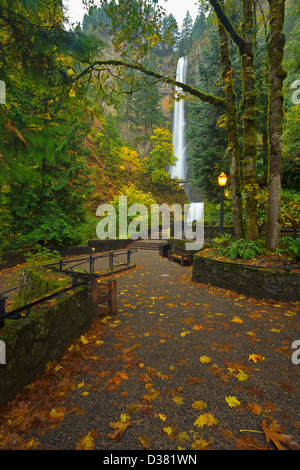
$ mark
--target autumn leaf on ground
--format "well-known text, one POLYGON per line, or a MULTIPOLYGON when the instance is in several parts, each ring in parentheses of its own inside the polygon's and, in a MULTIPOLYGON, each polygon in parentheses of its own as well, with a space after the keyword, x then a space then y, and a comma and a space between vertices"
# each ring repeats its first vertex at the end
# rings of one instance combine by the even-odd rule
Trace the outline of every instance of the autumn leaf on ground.
POLYGON ((146 436, 138 436, 138 439, 142 445, 143 445, 144 449, 148 450, 152 450, 151 447, 152 447, 152 443, 150 438, 146 436))
POLYGON ((29 449, 35 448, 40 444, 38 440, 35 438, 31 438, 30 440, 26 442, 26 448, 29 449))
POLYGON ((167 419, 167 416, 161 413, 158 414, 158 415, 161 420, 164 421, 167 419))
POLYGON ((192 442, 191 447, 194 450, 203 450, 209 448, 209 443, 202 438, 201 437, 192 442))
POLYGON ((247 380, 248 377, 246 373, 244 373, 240 368, 237 372, 235 369, 229 368, 230 373, 233 373, 238 372, 235 375, 235 376, 239 381, 243 381, 247 380))
POLYGON ((243 323, 243 322, 239 317, 235 316, 231 321, 237 323, 243 323))
POLYGON ((211 358, 207 356, 201 356, 199 360, 201 361, 199 362, 206 363, 211 362, 211 358))
POLYGON ((109 425, 114 431, 108 434, 107 437, 115 441, 118 441, 125 431, 131 424, 127 415, 121 415, 121 419, 116 422, 110 422, 109 425))
POLYGON ((293 450, 300 450, 300 445, 294 440, 293 436, 289 435, 283 433, 283 429, 277 424, 277 420, 272 421, 270 425, 268 425, 267 420, 264 420, 262 424, 262 428, 265 434, 267 442, 271 441, 274 443, 278 450, 286 450, 282 443, 293 450))
POLYGON ((261 406, 254 402, 255 403, 252 403, 248 402, 247 404, 247 408, 249 408, 253 414, 257 415, 258 416, 260 415, 262 408, 261 406))
POLYGON ((179 335, 182 337, 187 336, 185 335, 192 333, 189 331, 184 331, 179 335))
POLYGON ((77 444, 76 446, 76 450, 92 450, 94 447, 95 443, 95 439, 97 439, 98 435, 96 430, 94 428, 93 430, 89 432, 86 436, 83 436, 77 444))
POLYGON ((236 397, 232 396, 227 396, 229 397, 225 397, 226 402, 227 402, 230 407, 235 407, 239 405, 240 405, 240 401, 239 400, 238 401, 236 397))
POLYGON ((163 431, 169 436, 171 436, 173 432, 172 428, 170 427, 167 427, 163 428, 163 431))
POLYGON ((198 417, 196 421, 195 419, 194 425, 202 428, 204 425, 209 426, 211 426, 218 423, 218 420, 214 417, 212 413, 208 412, 208 413, 203 414, 198 417))
POLYGON ((89 342, 84 335, 81 335, 80 338, 81 343, 84 344, 88 344, 89 342))
POLYGON ((259 361, 263 361, 265 358, 259 354, 252 354, 250 355, 249 356, 249 361, 251 360, 256 363, 259 361))
POLYGON ((194 408, 198 410, 199 411, 203 410, 202 409, 207 407, 207 406, 206 402, 205 402, 201 400, 194 402, 192 406, 194 408))
POLYGON ((64 418, 66 410, 64 407, 52 408, 52 410, 50 412, 51 421, 54 422, 62 421, 64 418))
POLYGON ((173 397, 173 401, 178 404, 181 405, 184 401, 182 397, 176 395, 176 396, 173 397))
POLYGON ((200 324, 196 325, 193 327, 193 330, 199 331, 203 329, 203 326, 200 324))

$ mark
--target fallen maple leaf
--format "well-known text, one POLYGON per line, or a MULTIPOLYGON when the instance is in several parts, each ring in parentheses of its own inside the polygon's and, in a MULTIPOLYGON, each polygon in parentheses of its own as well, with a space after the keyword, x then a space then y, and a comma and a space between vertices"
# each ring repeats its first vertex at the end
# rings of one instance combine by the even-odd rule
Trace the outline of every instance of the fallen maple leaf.
POLYGON ((53 408, 50 412, 51 421, 57 422, 58 421, 62 421, 64 418, 66 410, 64 407, 60 407, 62 408, 53 408))
POLYGON ((183 399, 182 397, 175 395, 172 399, 174 402, 180 405, 182 404, 184 400, 183 399))
POLYGON ((125 431, 130 425, 129 417, 126 415, 121 415, 121 419, 116 422, 110 422, 109 425, 114 431, 108 434, 107 437, 115 441, 118 441, 125 431))
POLYGON ((76 450, 92 450, 94 447, 95 443, 95 439, 97 439, 98 435, 96 430, 94 428, 93 430, 89 432, 86 436, 83 436, 77 444, 76 446, 76 450))
POLYGON ((194 408, 198 410, 199 411, 203 410, 202 409, 207 407, 207 406, 206 402, 205 402, 201 400, 194 402, 192 406, 194 408))
POLYGON ((231 407, 235 407, 239 405, 240 405, 240 401, 235 397, 234 396, 230 396, 226 397, 225 395, 225 399, 229 406, 231 407))
POLYGON ((241 370, 239 370, 235 377, 240 381, 244 381, 247 380, 248 377, 246 373, 245 373, 241 370))
POLYGON ((201 415, 200 415, 194 423, 194 425, 202 428, 204 425, 211 426, 218 423, 218 420, 214 417, 212 413, 209 412, 201 415))
POLYGON ((260 415, 262 408, 260 405, 255 402, 253 403, 248 402, 247 405, 247 406, 251 411, 254 414, 258 416, 260 415))
POLYGON ((171 427, 165 427, 164 429, 163 427, 163 431, 169 436, 173 433, 173 431, 171 427))
POLYGON ((252 354, 250 355, 249 356, 249 361, 251 360, 256 363, 259 361, 263 361, 265 358, 259 354, 252 354))
POLYGON ((193 330, 195 330, 199 331, 203 329, 203 325, 199 324, 197 326, 196 324, 193 328, 193 330))
POLYGON ((205 363, 211 362, 211 358, 207 356, 203 356, 199 358, 200 362, 205 363))
POLYGON ((300 445, 294 441, 293 436, 282 433, 283 429, 277 424, 277 420, 272 421, 270 425, 268 426, 267 420, 264 420, 262 424, 262 428, 265 434, 267 442, 271 441, 274 443, 278 450, 285 450, 285 447, 281 443, 281 442, 293 450, 300 450, 300 445))
POLYGON ((81 343, 84 344, 88 344, 89 342, 85 337, 84 335, 81 335, 80 338, 81 343))
POLYGON ((243 321, 238 317, 236 316, 230 321, 238 323, 243 323, 243 321))
POLYGON ((138 439, 143 446, 146 450, 151 450, 152 443, 150 438, 146 436, 138 436, 138 439))

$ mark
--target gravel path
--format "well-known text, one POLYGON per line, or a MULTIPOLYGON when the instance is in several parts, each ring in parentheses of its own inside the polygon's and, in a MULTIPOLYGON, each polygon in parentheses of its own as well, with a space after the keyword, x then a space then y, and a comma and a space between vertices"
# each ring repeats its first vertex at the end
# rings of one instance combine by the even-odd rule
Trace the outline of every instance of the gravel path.
POLYGON ((11 413, 23 404, 36 413, 35 425, 23 426, 20 431, 16 425, 13 430, 27 442, 33 442, 36 449, 74 450, 90 446, 96 450, 196 450, 277 449, 273 441, 267 442, 263 426, 277 439, 283 439, 281 432, 293 437, 293 442, 300 443, 299 386, 300 365, 292 363, 292 342, 300 338, 299 323, 299 305, 249 299, 233 292, 202 285, 191 281, 191 267, 184 267, 159 256, 158 252, 142 250, 135 253, 132 259, 137 265, 133 269, 111 276, 117 280, 118 312, 115 316, 98 318, 91 329, 67 353, 30 387, 26 388, 13 404, 5 408, 5 413, 11 413))

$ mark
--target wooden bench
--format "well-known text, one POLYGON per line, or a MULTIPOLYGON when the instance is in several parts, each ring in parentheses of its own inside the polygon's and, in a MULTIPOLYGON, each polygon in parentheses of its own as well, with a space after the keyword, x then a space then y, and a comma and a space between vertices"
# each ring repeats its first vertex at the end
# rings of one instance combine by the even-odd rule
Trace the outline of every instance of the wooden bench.
POLYGON ((177 249, 171 249, 173 250, 168 250, 168 259, 171 260, 173 259, 180 262, 182 266, 190 266, 192 263, 192 257, 190 251, 188 251, 177 249))

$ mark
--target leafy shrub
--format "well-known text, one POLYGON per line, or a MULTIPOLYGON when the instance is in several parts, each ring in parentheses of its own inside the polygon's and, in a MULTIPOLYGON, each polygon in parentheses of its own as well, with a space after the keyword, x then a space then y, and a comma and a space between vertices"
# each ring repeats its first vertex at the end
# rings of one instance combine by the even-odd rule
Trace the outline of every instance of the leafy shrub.
POLYGON ((223 250, 223 255, 231 259, 232 260, 237 258, 241 258, 243 260, 255 258, 256 256, 261 254, 264 252, 263 243, 261 240, 256 242, 250 241, 243 239, 239 239, 231 244, 223 250))
POLYGON ((30 252, 25 253, 25 257, 26 261, 30 264, 48 264, 58 262, 61 258, 61 256, 59 252, 55 250, 51 252, 48 248, 37 245, 36 250, 34 253, 30 252))
POLYGON ((300 238, 294 239, 292 237, 286 236, 288 237, 283 237, 282 240, 281 244, 283 248, 277 249, 277 253, 281 253, 287 251, 290 256, 294 259, 299 260, 300 258, 300 238))

